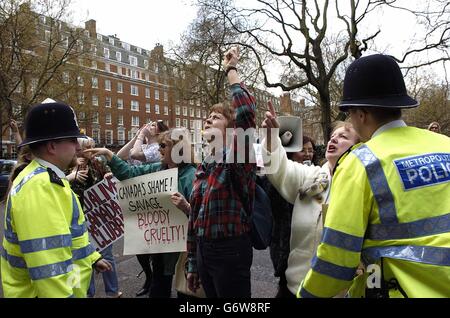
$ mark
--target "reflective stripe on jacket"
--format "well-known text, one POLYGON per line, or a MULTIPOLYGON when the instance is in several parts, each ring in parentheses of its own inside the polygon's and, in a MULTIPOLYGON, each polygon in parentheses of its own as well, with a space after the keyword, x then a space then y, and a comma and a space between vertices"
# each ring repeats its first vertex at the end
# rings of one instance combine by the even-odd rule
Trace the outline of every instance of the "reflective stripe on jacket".
MULTIPOLYGON (((450 297, 450 141, 448 137, 412 127, 403 127, 387 130, 356 149, 343 160, 336 171, 332 188, 332 198, 328 211, 322 240, 315 258, 312 263, 312 268, 299 288, 298 297, 331 297, 351 286, 350 296, 356 297, 364 296, 367 274, 355 278, 356 269, 362 258, 365 264, 379 264, 382 257, 385 282, 395 278, 408 297, 450 297)), ((390 291, 390 297, 401 297, 400 291, 394 289, 390 291)))
POLYGON ((46 168, 33 161, 18 176, 15 180, 7 200, 5 212, 5 230, 1 260, 2 284, 5 297, 12 297, 16 298, 33 297, 45 298, 54 297, 85 297, 92 273, 92 264, 101 257, 90 244, 83 213, 78 201, 67 180, 62 180, 64 186, 51 182, 46 168))

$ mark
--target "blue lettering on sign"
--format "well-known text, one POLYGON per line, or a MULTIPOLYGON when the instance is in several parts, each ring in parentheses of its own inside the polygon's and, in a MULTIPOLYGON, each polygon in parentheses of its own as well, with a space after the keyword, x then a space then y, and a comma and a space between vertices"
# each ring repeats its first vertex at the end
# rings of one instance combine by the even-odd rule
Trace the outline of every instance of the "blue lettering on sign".
POLYGON ((421 187, 430 186, 450 181, 450 153, 434 153, 432 154, 426 154, 418 156, 404 158, 396 160, 394 162, 402 180, 405 190, 409 190, 421 187))

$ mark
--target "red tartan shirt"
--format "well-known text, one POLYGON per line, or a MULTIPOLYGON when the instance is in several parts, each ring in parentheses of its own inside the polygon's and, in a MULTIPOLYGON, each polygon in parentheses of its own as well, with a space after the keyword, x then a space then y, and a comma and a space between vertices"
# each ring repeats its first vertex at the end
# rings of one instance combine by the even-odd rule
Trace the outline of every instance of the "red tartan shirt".
MULTIPOLYGON (((223 151, 223 162, 209 162, 207 157, 197 169, 190 199, 191 211, 189 217, 187 244, 188 248, 188 272, 197 272, 196 255, 196 244, 197 238, 213 239, 239 236, 250 231, 251 226, 249 218, 252 212, 255 192, 256 164, 250 162, 253 140, 245 143, 245 149, 238 149, 236 136, 234 136, 234 146, 223 151), (245 163, 229 163, 226 157, 233 153, 235 158, 241 158, 244 154, 246 159, 245 163)), ((254 97, 249 93, 244 84, 231 85, 232 101, 236 116, 235 128, 250 129, 254 130, 256 126, 255 117, 256 106, 254 97)))

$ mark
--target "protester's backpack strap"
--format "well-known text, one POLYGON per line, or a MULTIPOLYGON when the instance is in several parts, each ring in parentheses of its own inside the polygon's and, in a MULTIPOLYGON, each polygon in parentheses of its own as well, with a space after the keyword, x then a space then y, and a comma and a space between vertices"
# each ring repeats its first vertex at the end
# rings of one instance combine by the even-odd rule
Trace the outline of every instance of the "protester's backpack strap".
POLYGON ((262 187, 256 184, 255 191, 255 196, 253 212, 251 218, 252 222, 251 223, 252 228, 251 233, 252 244, 255 249, 260 250, 264 250, 269 246, 271 241, 273 221, 272 217, 271 200, 262 187))

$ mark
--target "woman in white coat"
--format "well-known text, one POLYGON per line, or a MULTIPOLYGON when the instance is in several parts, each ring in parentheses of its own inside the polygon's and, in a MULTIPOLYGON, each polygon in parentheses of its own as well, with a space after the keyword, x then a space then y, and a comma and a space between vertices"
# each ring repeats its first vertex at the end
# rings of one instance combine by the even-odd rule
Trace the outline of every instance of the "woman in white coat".
MULTIPOLYGON (((304 278, 311 266, 312 259, 320 242, 323 228, 325 207, 329 200, 329 193, 333 172, 340 157, 355 144, 359 142, 359 138, 350 123, 344 122, 338 122, 327 145, 326 156, 327 161, 322 167, 305 165, 289 160, 279 138, 273 141, 271 150, 270 138, 264 145, 270 156, 270 169, 273 173, 268 175, 268 179, 283 197, 294 206, 291 227, 290 252, 286 271, 287 287, 291 294, 283 296, 294 298, 300 283, 304 278)), ((270 112, 266 113, 266 118, 261 126, 268 129, 268 136, 271 128, 279 128, 273 108, 270 112)))

